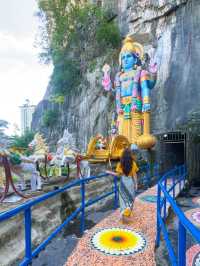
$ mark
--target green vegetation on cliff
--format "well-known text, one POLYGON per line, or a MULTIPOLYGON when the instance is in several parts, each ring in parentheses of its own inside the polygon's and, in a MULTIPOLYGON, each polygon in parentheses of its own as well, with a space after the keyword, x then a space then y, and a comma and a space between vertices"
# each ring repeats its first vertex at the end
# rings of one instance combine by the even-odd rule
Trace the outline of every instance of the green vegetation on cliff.
POLYGON ((108 49, 117 49, 120 44, 120 35, 118 27, 114 21, 110 17, 110 10, 104 10, 96 5, 92 5, 87 3, 83 4, 73 3, 69 0, 40 0, 39 3, 40 12, 38 14, 42 22, 40 45, 42 49, 41 58, 45 63, 52 59, 54 66, 54 70, 51 79, 51 84, 53 88, 53 93, 57 95, 68 95, 68 93, 78 87, 83 78, 84 73, 86 73, 91 61, 94 62, 94 59, 105 54, 108 49))
POLYGON ((49 110, 45 111, 45 112, 43 116, 43 123, 45 127, 51 128, 55 125, 53 124, 56 124, 59 114, 60 113, 56 110, 49 110))

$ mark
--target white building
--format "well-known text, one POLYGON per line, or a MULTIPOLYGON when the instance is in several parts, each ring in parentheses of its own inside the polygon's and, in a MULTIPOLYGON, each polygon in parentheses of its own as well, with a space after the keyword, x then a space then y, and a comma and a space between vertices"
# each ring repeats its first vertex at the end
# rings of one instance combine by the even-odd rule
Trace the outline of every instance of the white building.
POLYGON ((26 130, 30 130, 31 128, 32 116, 35 110, 36 105, 30 105, 30 101, 27 99, 25 103, 21 106, 20 107, 21 123, 21 133, 24 134, 26 130))

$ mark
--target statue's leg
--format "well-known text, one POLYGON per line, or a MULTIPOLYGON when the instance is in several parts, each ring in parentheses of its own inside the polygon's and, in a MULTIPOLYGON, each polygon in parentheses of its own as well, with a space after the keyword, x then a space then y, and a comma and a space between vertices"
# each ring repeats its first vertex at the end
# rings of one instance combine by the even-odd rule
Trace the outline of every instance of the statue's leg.
POLYGON ((128 142, 131 142, 131 120, 129 119, 127 119, 123 121, 123 136, 128 137, 126 138, 130 141, 128 142))
POLYGON ((4 186, 4 182, 3 181, 5 177, 4 171, 2 167, 0 167, 0 188, 3 188, 4 186))
POLYGON ((88 163, 87 166, 87 177, 90 177, 91 173, 91 168, 90 170, 89 162, 86 163, 88 163))
POLYGON ((32 173, 31 178, 31 189, 32 191, 36 191, 37 189, 37 174, 36 173, 32 173))
POLYGON ((123 135, 123 124, 124 118, 123 120, 123 115, 118 115, 117 121, 118 125, 118 133, 119 135, 123 135))
POLYGON ((50 165, 49 176, 50 177, 54 176, 53 175, 53 170, 54 166, 50 165))
POLYGON ((58 176, 62 176, 62 169, 63 165, 61 166, 59 166, 58 171, 58 176))
POLYGON ((24 174, 20 175, 20 184, 21 190, 25 190, 26 188, 25 179, 23 175, 24 174))
POLYGON ((131 135, 130 142, 133 144, 135 144, 137 139, 142 133, 142 116, 141 112, 132 112, 131 115, 131 135))
POLYGON ((36 174, 37 178, 36 176, 37 186, 37 190, 41 190, 42 188, 42 182, 41 178, 39 174, 36 174))
POLYGON ((16 174, 18 176, 19 176, 20 179, 19 184, 20 190, 25 190, 26 188, 25 179, 23 174, 24 168, 24 164, 23 162, 20 166, 16 167, 12 167, 12 172, 16 174))
POLYGON ((124 136, 131 142, 132 136, 132 124, 131 119, 126 119, 125 120, 124 115, 119 115, 118 118, 118 131, 119 135, 123 135, 124 136))

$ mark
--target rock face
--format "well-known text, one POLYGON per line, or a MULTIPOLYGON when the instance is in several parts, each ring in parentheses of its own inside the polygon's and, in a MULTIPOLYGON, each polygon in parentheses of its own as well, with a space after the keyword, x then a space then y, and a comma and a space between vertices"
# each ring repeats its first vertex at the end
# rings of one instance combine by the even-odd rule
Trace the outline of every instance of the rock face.
POLYGON ((33 118, 32 126, 34 130, 42 130, 45 136, 48 136, 50 144, 54 144, 63 134, 64 129, 68 128, 70 133, 73 133, 76 139, 77 145, 81 150, 86 150, 88 141, 89 141, 90 137, 97 133, 105 134, 109 129, 111 118, 111 113, 114 108, 113 101, 114 98, 112 94, 106 94, 101 87, 101 67, 103 64, 103 59, 99 58, 98 67, 92 72, 88 71, 84 81, 75 93, 71 92, 69 96, 65 97, 65 101, 64 104, 54 104, 48 101, 48 97, 39 103, 33 118), (42 126, 42 115, 45 110, 51 109, 55 109, 55 108, 59 109, 60 116, 58 122, 51 132, 42 126))
MULTIPOLYGON (((200 11, 200 0, 116 0, 108 1, 104 0, 102 1, 92 1, 106 7, 111 8, 113 16, 117 21, 123 38, 127 34, 131 34, 135 40, 143 44, 146 52, 153 56, 159 67, 158 78, 156 86, 152 91, 152 130, 154 134, 175 130, 181 125, 187 123, 189 112, 195 111, 200 100, 199 84, 200 52, 200 21, 199 17, 200 11)), ((61 108, 61 116, 55 132, 53 135, 54 142, 62 133, 63 129, 68 127, 71 132, 75 134, 79 147, 85 149, 90 137, 98 132, 105 134, 108 130, 111 120, 111 111, 114 110, 114 97, 108 94, 104 93, 101 87, 101 67, 105 61, 106 55, 104 59, 100 57, 94 69, 91 73, 87 73, 81 85, 80 93, 72 94, 66 99, 65 104, 61 108)), ((40 129, 40 116, 39 112, 46 104, 45 99, 39 105, 34 116, 33 123, 33 129, 40 129)))

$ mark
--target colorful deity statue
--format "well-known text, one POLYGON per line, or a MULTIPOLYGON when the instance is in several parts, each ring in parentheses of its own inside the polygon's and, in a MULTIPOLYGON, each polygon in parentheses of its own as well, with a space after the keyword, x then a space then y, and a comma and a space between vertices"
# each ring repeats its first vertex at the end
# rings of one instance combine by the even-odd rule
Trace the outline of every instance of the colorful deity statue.
POLYGON ((43 137, 40 133, 36 133, 33 140, 28 144, 30 145, 28 145, 30 149, 34 149, 34 152, 32 156, 29 157, 31 157, 35 160, 44 160, 44 156, 48 154, 49 150, 49 148, 46 143, 44 138, 43 137))
POLYGON ((99 150, 103 149, 106 149, 106 138, 104 138, 101 134, 97 134, 96 137, 97 138, 96 145, 96 149, 101 149, 99 150))
MULTIPOLYGON (((127 37, 125 39, 119 56, 120 72, 117 73, 114 84, 114 90, 116 94, 116 109, 118 116, 117 118, 118 134, 127 137, 127 138, 131 144, 137 144, 141 148, 151 148, 155 143, 155 138, 150 135, 150 91, 155 84, 156 80, 157 67, 156 64, 152 64, 148 69, 143 69, 142 64, 144 53, 142 45, 136 42, 135 43, 131 37, 127 37)), ((103 68, 104 75, 102 83, 106 91, 109 91, 112 86, 110 75, 110 67, 106 64, 103 68)))

